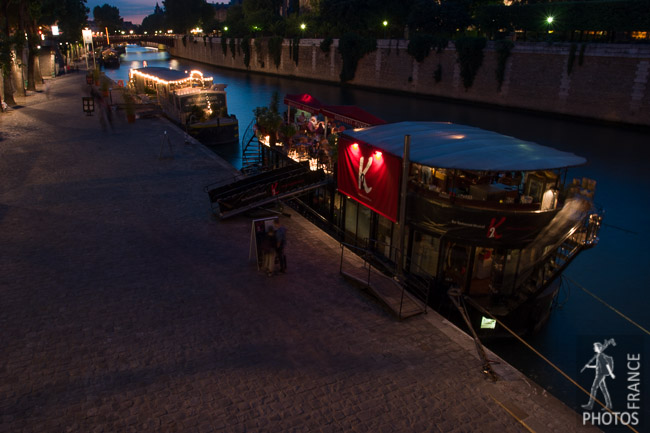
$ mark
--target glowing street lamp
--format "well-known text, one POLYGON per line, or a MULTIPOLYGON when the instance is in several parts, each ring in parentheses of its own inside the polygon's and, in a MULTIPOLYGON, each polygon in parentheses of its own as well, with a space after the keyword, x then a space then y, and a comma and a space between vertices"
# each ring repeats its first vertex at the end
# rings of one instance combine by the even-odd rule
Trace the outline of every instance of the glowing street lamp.
POLYGON ((553 22, 554 22, 554 17, 550 15, 548 17, 547 15, 546 21, 547 25, 547 29, 548 33, 552 33, 551 27, 553 22))
POLYGON ((385 19, 382 23, 384 30, 384 39, 386 39, 386 32, 388 24, 388 21, 386 20, 385 19))

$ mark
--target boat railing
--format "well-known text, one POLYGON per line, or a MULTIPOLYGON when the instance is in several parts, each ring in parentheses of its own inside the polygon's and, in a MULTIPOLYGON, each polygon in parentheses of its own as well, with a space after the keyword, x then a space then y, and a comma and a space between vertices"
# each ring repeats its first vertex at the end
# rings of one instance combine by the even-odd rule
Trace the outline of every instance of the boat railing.
MULTIPOLYGON (((370 248, 347 243, 341 241, 340 273, 360 283, 375 294, 384 304, 392 310, 400 320, 410 317, 417 314, 426 313, 429 289, 428 285, 419 288, 419 281, 406 278, 402 275, 398 275, 390 265, 380 260, 370 248), (346 251, 353 255, 345 255, 346 251)), ((367 245, 369 240, 365 239, 367 245)))
POLYGON ((598 243, 598 234, 602 220, 602 211, 595 209, 591 209, 553 244, 545 246, 544 251, 539 258, 519 272, 514 282, 515 288, 527 284, 531 292, 538 292, 544 289, 557 278, 582 249, 593 247, 598 243))
POLYGON ((246 128, 244 133, 242 136, 242 141, 241 143, 243 148, 250 143, 250 142, 255 135, 255 131, 254 126, 256 124, 256 120, 255 118, 251 120, 251 121, 246 128))

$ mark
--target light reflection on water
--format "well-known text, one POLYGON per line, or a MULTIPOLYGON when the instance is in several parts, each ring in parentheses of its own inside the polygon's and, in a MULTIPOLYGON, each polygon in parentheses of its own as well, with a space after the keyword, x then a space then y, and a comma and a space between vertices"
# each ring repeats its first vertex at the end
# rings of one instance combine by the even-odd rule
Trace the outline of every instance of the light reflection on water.
MULTIPOLYGON (((589 164, 570 170, 569 177, 587 177, 597 180, 596 201, 606 212, 598 246, 581 254, 569 267, 565 274, 633 319, 645 328, 650 330, 650 297, 646 294, 650 287, 650 211, 648 203, 650 178, 647 174, 647 166, 650 161, 650 135, 647 130, 634 130, 556 117, 547 117, 467 103, 454 103, 394 94, 368 91, 299 80, 239 72, 191 62, 181 59, 169 59, 168 54, 138 47, 128 49, 120 69, 106 72, 116 79, 127 80, 129 67, 141 67, 143 60, 147 60, 149 66, 163 66, 181 70, 193 67, 210 72, 217 82, 227 83, 229 112, 236 114, 240 122, 240 137, 253 117, 252 111, 255 107, 268 105, 272 94, 277 91, 280 97, 280 109, 285 110, 281 100, 285 94, 309 93, 325 103, 335 105, 349 104, 356 105, 388 121, 421 120, 447 121, 479 127, 572 152, 588 158, 589 164)), ((650 359, 650 340, 647 334, 632 326, 576 287, 562 290, 563 307, 554 311, 548 324, 539 334, 528 338, 531 344, 571 376, 579 379, 582 386, 589 387, 592 380, 577 372, 584 363, 584 354, 575 354, 578 337, 587 335, 601 341, 612 335, 637 335, 645 344, 645 359, 650 359)), ((491 344, 496 352, 573 407, 582 402, 582 397, 576 398, 573 386, 519 343, 508 341, 491 344)), ((236 167, 241 165, 241 149, 238 145, 219 150, 220 155, 236 167)), ((650 414, 646 413, 646 423, 650 423, 650 414)))

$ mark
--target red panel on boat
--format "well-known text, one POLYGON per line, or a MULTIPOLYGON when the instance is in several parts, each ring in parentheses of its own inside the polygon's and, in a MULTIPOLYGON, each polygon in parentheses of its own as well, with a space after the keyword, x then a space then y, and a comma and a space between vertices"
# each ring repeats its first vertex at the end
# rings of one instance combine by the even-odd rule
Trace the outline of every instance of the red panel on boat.
POLYGON ((304 110, 310 113, 318 113, 318 112, 322 106, 322 103, 310 94, 305 93, 301 94, 286 95, 284 99, 284 103, 289 106, 304 110))
POLYGON ((401 167, 401 159, 361 142, 354 142, 344 138, 339 142, 338 171, 337 179, 339 191, 394 222, 397 221, 401 167))

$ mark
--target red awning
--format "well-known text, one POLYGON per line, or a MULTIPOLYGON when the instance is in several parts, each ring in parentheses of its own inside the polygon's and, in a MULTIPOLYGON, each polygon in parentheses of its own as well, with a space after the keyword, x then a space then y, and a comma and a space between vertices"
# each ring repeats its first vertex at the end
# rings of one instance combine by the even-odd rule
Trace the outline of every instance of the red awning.
POLYGON ((387 122, 379 118, 356 106, 323 106, 320 111, 326 118, 337 120, 356 128, 360 128, 387 123, 387 122))
POLYGON ((317 113, 321 108, 323 106, 321 102, 311 95, 304 93, 305 94, 286 95, 284 99, 284 103, 289 106, 297 108, 312 113, 317 113))

